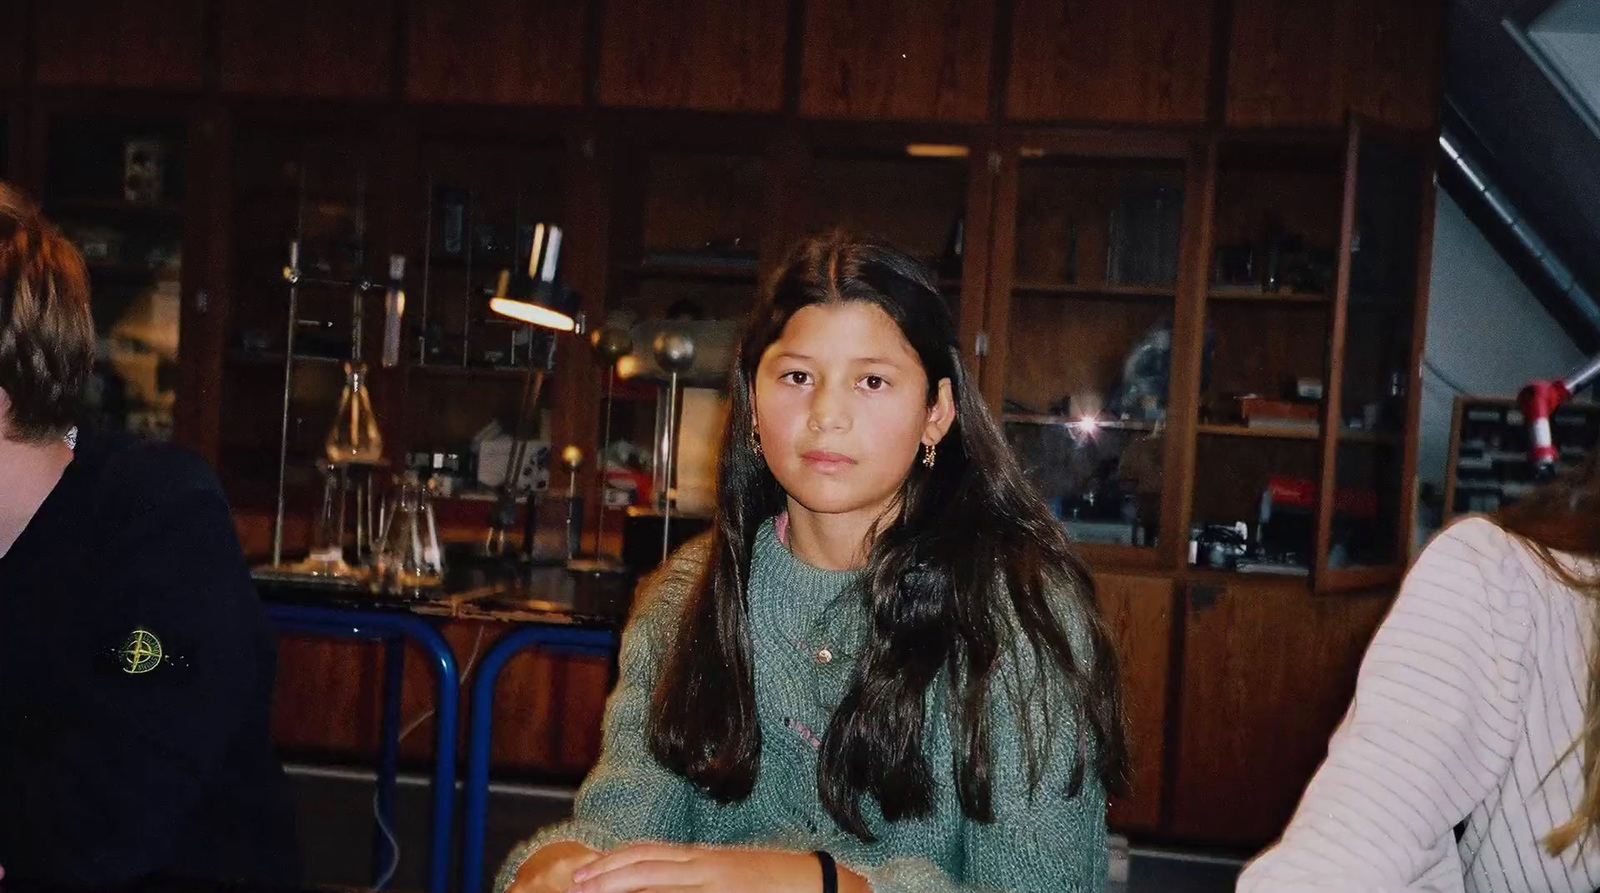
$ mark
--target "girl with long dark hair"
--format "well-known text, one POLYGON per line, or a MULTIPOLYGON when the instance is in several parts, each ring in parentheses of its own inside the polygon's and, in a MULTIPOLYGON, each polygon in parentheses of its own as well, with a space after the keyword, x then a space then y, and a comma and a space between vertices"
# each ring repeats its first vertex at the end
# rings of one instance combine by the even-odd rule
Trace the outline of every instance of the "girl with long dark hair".
POLYGON ((644 582, 622 646, 620 680, 607 709, 602 755, 578 794, 572 821, 542 831, 509 858, 496 889, 598 893, 652 890, 745 891, 1100 891, 1105 881, 1105 797, 1122 780, 1126 759, 1116 662, 1087 571, 1070 550, 1061 529, 1031 489, 961 362, 952 321, 927 267, 887 245, 834 233, 804 241, 774 277, 741 345, 721 453, 716 524, 644 582))

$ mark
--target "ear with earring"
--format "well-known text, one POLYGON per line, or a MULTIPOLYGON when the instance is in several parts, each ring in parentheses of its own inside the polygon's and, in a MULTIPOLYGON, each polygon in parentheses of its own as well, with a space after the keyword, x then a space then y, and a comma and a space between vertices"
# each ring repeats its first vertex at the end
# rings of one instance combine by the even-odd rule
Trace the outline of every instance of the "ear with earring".
POLYGON ((921 462, 924 467, 929 469, 933 468, 936 460, 936 444, 923 444, 923 453, 921 462))
POLYGON ((748 437, 749 446, 754 455, 759 458, 763 456, 763 449, 759 437, 758 429, 752 422, 748 437))

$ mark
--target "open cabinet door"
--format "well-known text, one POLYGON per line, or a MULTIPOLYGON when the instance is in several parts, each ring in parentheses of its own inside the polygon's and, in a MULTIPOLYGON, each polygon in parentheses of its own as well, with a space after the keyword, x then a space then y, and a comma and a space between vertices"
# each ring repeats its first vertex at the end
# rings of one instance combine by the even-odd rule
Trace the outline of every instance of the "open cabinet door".
POLYGON ((1324 412, 1314 587, 1321 592, 1364 590, 1397 583, 1408 564, 1413 523, 1420 357, 1424 331, 1433 210, 1429 145, 1416 135, 1400 133, 1356 119, 1349 125, 1341 232, 1324 412))

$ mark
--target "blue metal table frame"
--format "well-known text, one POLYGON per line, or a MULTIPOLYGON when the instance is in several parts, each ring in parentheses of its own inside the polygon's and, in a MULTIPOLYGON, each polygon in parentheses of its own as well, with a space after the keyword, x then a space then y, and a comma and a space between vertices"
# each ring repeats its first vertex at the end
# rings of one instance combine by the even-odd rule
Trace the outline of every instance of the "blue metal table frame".
MULTIPOLYGON (((415 615, 399 611, 364 610, 267 601, 267 614, 279 631, 316 636, 382 641, 385 646, 385 678, 378 792, 378 812, 393 829, 395 782, 398 762, 399 718, 403 680, 403 640, 409 639, 425 649, 435 681, 435 746, 433 784, 433 808, 428 893, 447 893, 449 873, 459 705, 459 679, 455 658, 450 646, 434 626, 415 615)), ((374 846, 374 871, 379 874, 390 857, 387 840, 379 833, 374 846)))
POLYGON ((588 656, 611 657, 617 650, 619 633, 614 627, 586 627, 554 622, 522 621, 512 630, 497 640, 480 661, 470 693, 461 864, 461 893, 477 893, 481 888, 484 870, 484 855, 494 694, 499 677, 509 659, 523 650, 532 648, 552 653, 588 656))

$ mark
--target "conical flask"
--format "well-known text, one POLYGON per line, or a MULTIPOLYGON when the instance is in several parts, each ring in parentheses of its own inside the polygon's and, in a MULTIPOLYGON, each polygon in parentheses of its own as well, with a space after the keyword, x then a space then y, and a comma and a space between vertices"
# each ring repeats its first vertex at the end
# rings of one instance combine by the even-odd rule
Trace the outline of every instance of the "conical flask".
POLYGON ((323 497, 312 528, 313 539, 309 555, 303 560, 287 566, 284 570, 289 574, 320 579, 360 580, 364 572, 348 564, 344 557, 343 514, 341 503, 344 490, 341 480, 341 469, 327 462, 318 461, 317 466, 324 482, 323 497))
POLYGON ((438 589, 443 583, 444 561, 435 518, 427 487, 420 482, 415 472, 407 471, 399 478, 396 492, 383 517, 383 531, 377 558, 381 587, 392 594, 412 596, 438 589))
POLYGON ((330 462, 337 464, 374 464, 381 460, 383 449, 382 438, 365 384, 366 370, 364 364, 345 363, 343 367, 346 380, 333 425, 325 441, 326 454, 330 462))

